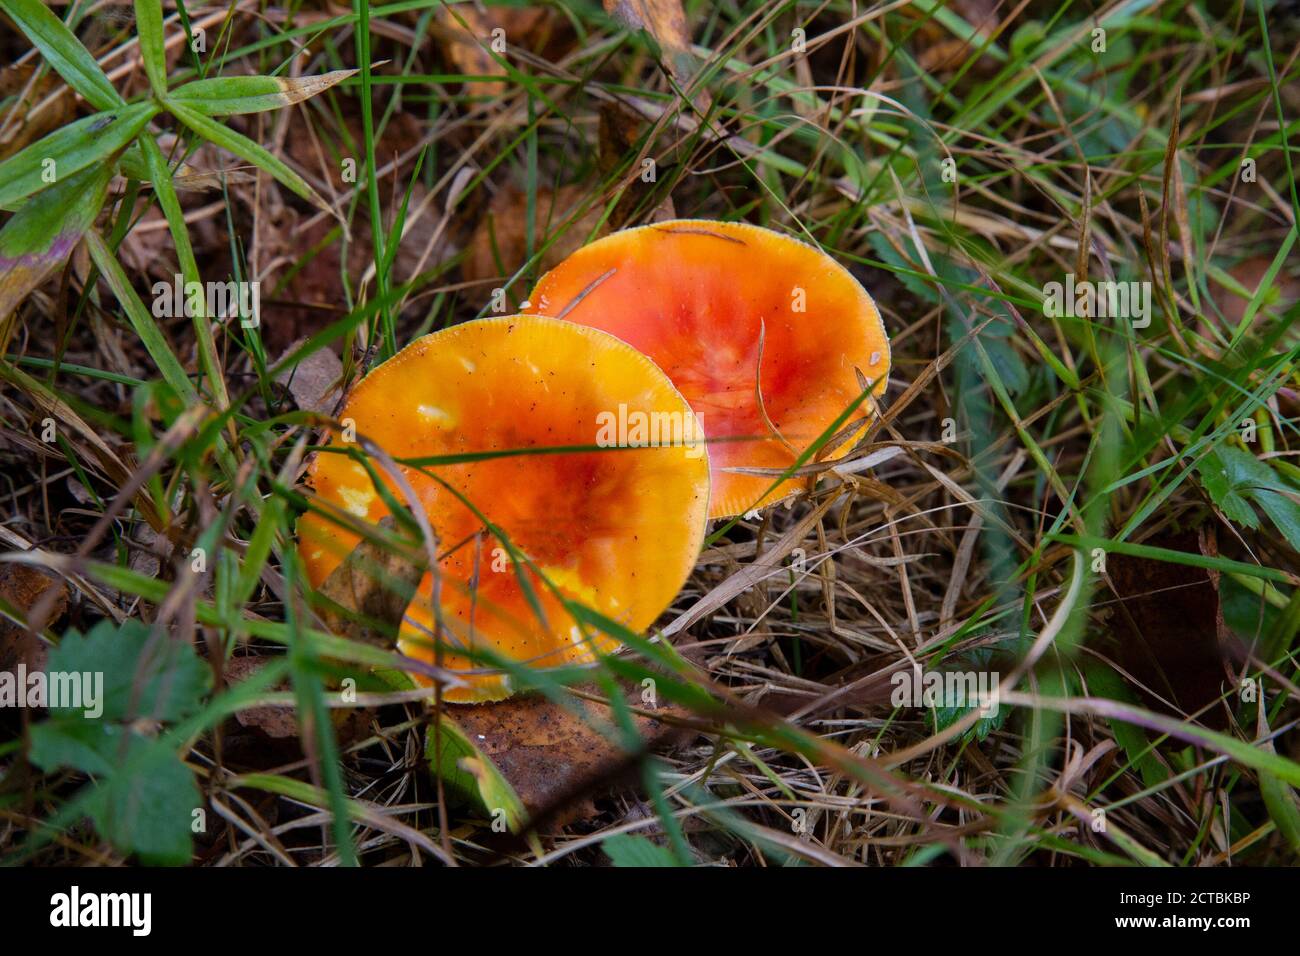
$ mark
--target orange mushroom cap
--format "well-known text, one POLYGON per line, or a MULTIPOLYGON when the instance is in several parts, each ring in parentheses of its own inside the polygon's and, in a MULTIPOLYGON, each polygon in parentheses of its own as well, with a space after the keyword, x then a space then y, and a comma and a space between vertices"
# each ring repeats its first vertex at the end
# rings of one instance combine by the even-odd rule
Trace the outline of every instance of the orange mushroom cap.
MULTIPOLYGON (((352 391, 339 418, 354 420, 357 438, 372 441, 396 460, 531 448, 585 446, 588 450, 515 455, 427 468, 481 512, 481 516, 417 466, 399 464, 438 538, 444 668, 463 672, 467 686, 448 688, 443 698, 456 703, 503 699, 512 692, 508 676, 456 650, 484 648, 540 668, 587 663, 618 646, 609 636, 582 629, 553 590, 638 632, 651 625, 676 596, 699 554, 708 515, 708 459, 701 442, 689 443, 696 421, 687 402, 650 359, 605 332, 547 317, 521 315, 475 321, 422 337, 368 374, 352 391), (623 442, 646 447, 594 449, 617 431, 602 427, 620 418, 675 424, 688 441, 623 442), (483 518, 521 554, 519 568, 483 518), (525 576, 542 611, 543 623, 519 578, 525 576)), ((315 502, 375 523, 390 513, 363 466, 348 455, 321 451, 308 469, 315 502)), ((360 537, 330 517, 309 510, 298 522, 299 549, 312 587, 319 586, 358 543, 360 537)), ((432 574, 427 574, 407 610, 398 639, 402 653, 433 663, 432 574)), ((404 497, 378 460, 372 465, 400 502, 404 497)))
MULTIPOLYGON (((713 475, 711 517, 726 517, 769 504, 798 491, 805 481, 791 478, 767 493, 777 474, 757 475, 733 471, 738 468, 785 471, 863 394, 859 371, 876 397, 885 390, 891 357, 886 332, 872 298, 843 266, 812 246, 770 230, 744 223, 680 220, 621 231, 585 246, 541 278, 523 311, 559 317, 614 334, 650 357, 664 370, 695 409, 708 442, 713 475)), ((852 447, 852 440, 841 440, 824 457, 840 457, 852 447)), ((869 396, 847 421, 864 418, 875 406, 869 396)))

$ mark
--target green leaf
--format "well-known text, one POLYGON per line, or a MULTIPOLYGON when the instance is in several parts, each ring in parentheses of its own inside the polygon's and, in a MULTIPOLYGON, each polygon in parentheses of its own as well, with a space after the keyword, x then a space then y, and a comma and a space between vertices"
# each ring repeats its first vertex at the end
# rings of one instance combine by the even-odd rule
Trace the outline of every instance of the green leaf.
MULTIPOLYGON (((197 710, 210 682, 210 671, 201 661, 190 644, 175 641, 165 633, 155 634, 148 626, 137 620, 126 620, 119 626, 104 620, 84 635, 72 630, 49 655, 49 672, 103 674, 103 721, 122 721, 145 717, 164 722, 174 722, 197 710)), ((52 714, 79 714, 79 710, 51 710, 52 714)))
POLYGON ((157 95, 162 96, 167 93, 166 70, 166 62, 163 27, 163 13, 160 0, 135 0, 134 5, 138 38, 146 74, 152 88, 157 95))
POLYGON ((193 775, 178 756, 161 743, 131 733, 128 739, 125 758, 116 772, 93 793, 88 810, 97 831, 121 852, 135 854, 146 865, 185 865, 192 855, 192 831, 193 811, 203 803, 193 775))
MULTIPOLYGON (((1262 596, 1244 587, 1233 575, 1223 575, 1220 581, 1220 598, 1226 625, 1240 637, 1249 642, 1268 635, 1278 626, 1283 614, 1262 596)), ((1263 656, 1263 660, 1273 660, 1268 656, 1263 656)), ((1300 597, 1300 590, 1294 593, 1300 597)))
POLYGON ((114 772, 117 754, 124 745, 127 731, 121 727, 95 720, 67 718, 49 720, 33 725, 30 730, 29 760, 35 765, 48 771, 66 767, 76 769, 91 775, 107 777, 114 772))
MULTIPOLYGON (((993 653, 991 648, 983 647, 948 658, 940 673, 957 670, 993 672, 993 653)), ((996 711, 986 716, 981 716, 961 737, 968 741, 973 739, 984 740, 990 732, 1002 728, 1011 709, 999 706, 996 711)), ((935 707, 931 712, 936 732, 942 731, 965 716, 972 710, 980 710, 979 706, 964 704, 942 704, 935 707)))
POLYGON ((981 341, 988 355, 994 371, 1009 394, 1015 396, 1023 392, 1029 385, 1029 371, 1019 354, 1011 344, 1002 338, 990 337, 981 337, 981 341))
POLYGON ((202 79, 187 84, 170 93, 170 99, 207 116, 243 114, 272 110, 303 101, 354 75, 357 70, 338 70, 318 76, 295 78, 264 76, 243 76, 202 79))
POLYGON ((147 162, 141 148, 142 139, 129 145, 119 158, 118 162, 119 168, 123 176, 143 182, 149 180, 150 176, 147 162))
POLYGON ((511 832, 519 833, 527 819, 527 812, 518 794, 497 768, 489 756, 482 752, 464 731, 451 717, 444 713, 440 721, 439 746, 435 749, 435 735, 432 725, 426 732, 425 755, 435 776, 440 776, 448 790, 490 814, 503 810, 505 821, 511 832))
POLYGON ((29 293, 38 286, 66 260, 100 211, 112 172, 112 163, 103 163, 74 174, 27 201, 0 231, 0 321, 12 313, 29 293))
POLYGON ((1280 458, 1270 459, 1270 464, 1276 473, 1280 476, 1284 483, 1294 489, 1300 489, 1300 468, 1280 458))
POLYGON ((1285 495, 1273 491, 1257 490, 1251 495, 1289 543, 1292 549, 1300 552, 1300 504, 1285 495))
POLYGON ((602 849, 611 860, 615 867, 627 868, 636 867, 674 867, 679 864, 669 848, 655 844, 644 836, 621 833, 608 837, 602 841, 602 849))
POLYGON ((933 304, 938 304, 941 300, 932 283, 918 276, 917 272, 889 242, 881 234, 873 232, 868 238, 874 250, 898 281, 909 291, 921 301, 933 304))
POLYGON ((92 776, 84 805, 98 832, 121 852, 137 855, 144 864, 184 864, 190 857, 192 812, 201 802, 193 775, 176 753, 174 739, 146 737, 136 729, 135 719, 145 717, 169 723, 198 712, 210 683, 210 673, 189 644, 177 642, 138 621, 128 620, 119 626, 109 621, 100 622, 88 633, 69 632, 49 656, 47 675, 82 674, 80 707, 49 706, 50 718, 29 729, 31 763, 48 771, 70 767, 92 776), (87 677, 93 690, 87 699, 87 677))
POLYGON ((1218 458, 1222 475, 1231 490, 1241 497, 1253 500, 1265 513, 1293 548, 1300 552, 1300 504, 1293 498, 1297 493, 1266 463, 1248 452, 1231 445, 1224 445, 1213 452, 1218 458))
POLYGON ((205 139, 252 163, 270 174, 290 190, 324 211, 334 215, 333 211, 309 184, 283 162, 257 143, 228 128, 175 99, 169 98, 167 102, 173 114, 187 126, 205 139))
MULTIPOLYGON (((961 735, 963 740, 984 740, 990 732, 1000 729, 1005 722, 1009 713, 1009 708, 1001 707, 994 713, 981 717, 961 735)), ((963 717, 974 708, 966 706, 938 706, 932 711, 936 732, 942 731, 963 717)))
POLYGON ((30 145, 0 164, 0 206, 6 206, 43 190, 94 164, 104 163, 128 144, 158 111, 157 107, 145 102, 85 117, 69 124, 30 145))
POLYGON ((1196 470, 1207 493, 1213 502, 1224 514, 1230 520, 1247 528, 1255 530, 1258 526, 1258 518, 1250 504, 1234 487, 1228 476, 1224 463, 1216 453, 1212 451, 1200 459, 1196 465, 1196 470))
POLYGON ((124 101, 114 88, 93 57, 59 18, 40 0, 0 0, 0 9, 7 13, 43 56, 46 62, 95 108, 101 111, 109 111, 124 105, 124 101))

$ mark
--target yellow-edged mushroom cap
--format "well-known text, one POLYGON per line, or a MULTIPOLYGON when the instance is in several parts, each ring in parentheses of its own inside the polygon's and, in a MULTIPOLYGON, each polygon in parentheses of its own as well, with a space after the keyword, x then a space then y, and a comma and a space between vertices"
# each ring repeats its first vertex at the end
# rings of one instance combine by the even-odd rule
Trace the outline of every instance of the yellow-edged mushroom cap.
MULTIPOLYGON (((613 336, 590 327, 536 315, 478 320, 422 337, 368 374, 351 392, 339 420, 352 419, 358 437, 374 442, 396 460, 514 450, 581 446, 582 450, 500 457, 425 468, 400 465, 438 537, 444 667, 465 672, 468 687, 451 688, 444 696, 453 703, 501 699, 512 693, 509 677, 456 651, 485 648, 540 668, 589 662, 618 645, 610 638, 581 628, 546 582, 563 597, 587 606, 637 632, 646 629, 673 601, 697 558, 705 529, 709 490, 708 459, 688 403, 654 362, 613 336), (518 569, 490 524, 522 553, 518 569), (543 623, 519 580, 522 572, 541 605, 543 623)), ((363 466, 350 457, 325 450, 308 467, 317 504, 376 523, 389 513, 363 466)), ((358 543, 358 536, 324 515, 309 510, 298 523, 299 547, 312 586, 319 586, 358 543)), ((398 645, 404 654, 433 662, 432 574, 407 609, 398 645)), ((378 462, 371 462, 399 502, 403 496, 378 462)), ((344 447, 341 435, 330 446, 344 447)))
MULTIPOLYGON (((872 298, 842 265, 812 246, 770 230, 744 223, 680 220, 621 231, 583 247, 544 276, 531 294, 526 312, 555 316, 610 332, 648 355, 666 372, 697 413, 708 440, 713 473, 711 517, 725 517, 774 502, 797 491, 803 482, 789 479, 767 494, 775 478, 733 469, 786 470, 862 395, 867 381, 876 397, 886 388, 890 357, 888 338, 872 298)), ((874 400, 867 397, 846 422, 870 415, 874 400)), ((850 434, 824 457, 833 459, 851 448, 850 434)))

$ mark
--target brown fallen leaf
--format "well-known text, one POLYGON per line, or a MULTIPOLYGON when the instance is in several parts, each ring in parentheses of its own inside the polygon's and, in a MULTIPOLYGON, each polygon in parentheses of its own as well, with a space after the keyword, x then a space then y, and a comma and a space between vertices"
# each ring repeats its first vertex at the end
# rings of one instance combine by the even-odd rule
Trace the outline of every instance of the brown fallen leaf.
MULTIPOLYGON (((603 178, 613 175, 634 151, 649 125, 641 115, 617 102, 607 102, 600 106, 598 136, 598 166, 603 178)), ((622 229, 632 218, 639 207, 655 189, 654 182, 645 182, 644 160, 654 158, 648 152, 639 164, 630 171, 633 177, 607 220, 610 230, 622 229)), ((650 213, 649 222, 667 221, 676 218, 672 197, 668 195, 662 198, 650 213)), ((663 166, 655 169, 655 182, 665 171, 663 166)), ((623 171, 625 178, 629 171, 623 171)))
MULTIPOLYGON (((1112 652, 1121 667, 1144 686, 1137 689, 1148 706, 1159 712, 1181 717, 1210 705, 1222 695, 1227 677, 1223 642, 1226 634, 1218 587, 1218 571, 1111 553, 1107 558, 1107 576, 1118 600, 1110 607, 1109 627, 1112 652)), ((1218 555, 1213 527, 1207 525, 1198 530, 1163 534, 1142 543, 1204 556, 1218 555)), ((1223 706, 1215 704, 1198 719, 1203 725, 1225 728, 1228 716, 1223 706)))
MULTIPOLYGON (((299 732, 297 716, 293 709, 283 707, 259 706, 238 711, 235 715, 236 722, 243 728, 258 731, 273 739, 297 738, 299 732)), ((233 686, 252 677, 265 666, 265 660, 255 657, 233 657, 224 663, 224 672, 227 683, 233 686)), ((288 686, 283 682, 274 689, 283 689, 288 686)))
MULTIPOLYGON (((471 795, 491 816, 501 812, 515 833, 534 821, 549 828, 592 816, 597 812, 591 798, 621 781, 632 768, 636 757, 617 743, 617 731, 610 731, 613 741, 595 727, 613 728, 615 719, 609 706, 575 697, 571 700, 580 713, 574 713, 541 695, 528 695, 489 704, 447 707, 443 721, 442 760, 446 781, 463 794, 471 795)), ((633 714, 643 750, 662 749, 689 732, 664 719, 633 714)), ((688 713, 671 705, 658 710, 666 718, 686 718, 688 713)), ((431 730, 426 743, 426 754, 435 767, 434 736, 431 730)), ((643 708, 639 697, 628 702, 643 708)))
MULTIPOLYGON (((301 728, 296 707, 267 705, 241 709, 224 725, 223 742, 223 758, 227 763, 249 767, 271 767, 300 759, 304 755, 300 740, 301 728)), ((329 715, 339 745, 344 748, 367 736, 375 711, 370 708, 330 708, 329 715)), ((225 682, 232 687, 253 677, 266 666, 270 658, 246 656, 230 658, 223 666, 225 682)), ((291 687, 290 681, 284 678, 269 689, 274 692, 288 691, 291 687)))
MULTIPOLYGON (((342 362, 332 348, 321 348, 310 354, 294 368, 284 371, 277 381, 286 386, 300 409, 329 415, 338 400, 342 374, 342 362)), ((301 346, 307 340, 301 337, 286 349, 280 360, 301 346)))
MULTIPOLYGON (((1209 280, 1209 290, 1214 303, 1223 314, 1226 329, 1230 331, 1240 324, 1244 317, 1250 301, 1271 267, 1273 260, 1271 256, 1253 256, 1240 261, 1228 270, 1228 275, 1248 292, 1245 297, 1224 285, 1212 276, 1209 280)), ((1274 279, 1273 287, 1264 300, 1260 310, 1280 315, 1300 298, 1300 276, 1292 275, 1284 267, 1274 279)))
MULTIPOLYGON (((68 601, 68 590, 65 582, 27 564, 2 563, 0 567, 0 598, 24 615, 52 590, 56 591, 55 606, 46 619, 52 624, 66 612, 68 601)), ((44 642, 23 627, 4 617, 0 617, 0 672, 13 672, 21 663, 28 671, 45 670, 49 650, 44 642)))
MULTIPOLYGON (((488 210, 475 228, 462 269, 463 278, 471 282, 485 282, 507 278, 523 266, 527 258, 527 194, 512 186, 501 190, 494 198, 488 210)), ((575 221, 565 226, 570 216, 588 194, 587 187, 574 184, 553 191, 547 188, 538 189, 535 198, 534 233, 535 248, 541 248, 560 228, 565 230, 542 255, 538 275, 552 268, 592 238, 597 238, 609 232, 608 223, 600 225, 603 207, 596 202, 575 221)), ((516 306, 526 293, 526 289, 512 287, 516 306)))
MULTIPOLYGON (((505 48, 498 56, 507 57, 511 46, 520 47, 554 60, 565 52, 563 48, 551 49, 555 40, 565 34, 566 21, 550 8, 538 6, 512 7, 494 6, 485 8, 475 2, 440 7, 435 14, 438 35, 445 55, 461 74, 473 76, 507 76, 507 70, 492 53, 492 45, 495 40, 505 48)), ((499 98, 506 90, 506 82, 487 81, 471 84, 472 92, 499 98)))
POLYGON ((602 174, 607 176, 615 170, 629 151, 636 146, 648 124, 640 114, 616 101, 602 103, 599 109, 598 144, 598 165, 602 174))
POLYGON ((157 577, 164 563, 168 561, 172 552, 172 547, 166 535, 155 532, 151 527, 144 525, 135 532, 135 540, 131 544, 127 566, 134 572, 149 577, 157 577))
MULTIPOLYGON (((678 87, 686 91, 696 70, 696 60, 692 51, 688 25, 680 0, 603 0, 605 11, 631 29, 642 29, 652 36, 664 53, 668 70, 678 87)), ((702 92, 697 96, 697 105, 704 109, 708 104, 701 101, 708 95, 702 92)))
MULTIPOLYGON (((182 193, 181 202, 189 210, 193 202, 206 203, 211 197, 191 197, 184 194, 220 191, 236 184, 256 182, 256 167, 228 154, 224 154, 212 144, 205 142, 193 147, 186 146, 173 132, 162 132, 156 139, 173 172, 173 185, 182 193)), ((134 234, 135 228, 127 236, 134 234)))
MULTIPOLYGON (((974 35, 968 40, 955 35, 928 15, 918 10, 907 11, 915 18, 924 18, 913 39, 918 67, 928 73, 949 72, 958 69, 982 46, 994 36, 999 24, 998 0, 953 0, 946 5, 974 28, 974 35)), ((991 57, 983 56, 976 65, 981 74, 997 63, 991 57)))

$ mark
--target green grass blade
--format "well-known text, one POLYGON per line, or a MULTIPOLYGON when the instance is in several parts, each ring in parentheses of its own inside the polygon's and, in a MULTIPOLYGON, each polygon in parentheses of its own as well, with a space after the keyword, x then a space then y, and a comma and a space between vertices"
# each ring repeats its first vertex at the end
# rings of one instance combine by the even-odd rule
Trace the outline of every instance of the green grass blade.
POLYGON ((45 191, 40 197, 28 200, 0 231, 0 322, 8 317, 31 291, 47 278, 70 254, 94 220, 103 204, 107 186, 113 172, 111 163, 104 163, 73 175, 45 191))
MULTIPOLYGON (((385 260, 385 240, 376 172, 375 131, 372 108, 370 30, 370 0, 359 0, 359 26, 355 36, 355 44, 361 75, 361 87, 362 126, 365 154, 366 189, 372 233, 376 283, 379 298, 385 301, 389 278, 385 260)), ((386 305, 381 308, 381 322, 383 329, 383 344, 382 357, 387 357, 397 352, 392 310, 386 305)))
POLYGON ((1266 566, 1256 565, 1217 556, 1209 556, 1097 537, 1066 534, 1052 534, 1048 539, 1090 551, 1100 549, 1106 552, 1189 566, 1198 567, 1229 573, 1233 572, 1282 584, 1293 584, 1292 576, 1283 571, 1266 566))
POLYGON ((110 249, 95 231, 87 233, 86 240, 92 259, 106 280, 164 379, 182 400, 189 404, 198 404, 199 396, 180 362, 174 354, 162 332, 132 286, 124 270, 110 249))
MULTIPOLYGON (((338 758, 338 749, 325 700, 325 690, 320 673, 320 661, 314 646, 299 630, 299 605, 294 598, 286 602, 286 621, 292 640, 289 650, 290 673, 302 727, 302 736, 305 753, 316 761, 331 811, 334 835, 342 866, 358 866, 356 849, 349 822, 349 803, 338 758)), ((286 587, 297 590, 297 563, 291 559, 286 562, 286 587)))
MULTIPOLYGON (((201 279, 181 207, 172 182, 171 172, 159 147, 152 137, 146 136, 139 140, 149 169, 151 181, 173 238, 185 283, 200 283, 201 279)), ((219 409, 225 409, 230 402, 205 307, 196 310, 192 317, 202 366, 219 409)))
POLYGON ((134 5, 138 38, 145 71, 154 92, 161 97, 167 93, 166 60, 163 27, 163 13, 160 0, 135 0, 134 5))
POLYGON ((15 203, 45 189, 61 180, 94 164, 105 162, 129 143, 159 110, 152 104, 141 103, 108 112, 98 113, 73 122, 23 149, 0 165, 0 207, 15 203))
POLYGON ((339 70, 312 77, 292 78, 268 76, 251 76, 227 77, 197 80, 180 87, 170 94, 170 99, 207 116, 216 116, 255 113, 289 106, 313 97, 355 74, 357 70, 339 70))
POLYGON ((1261 771, 1259 778, 1260 792, 1270 817, 1283 837, 1296 853, 1300 853, 1300 805, 1298 805, 1295 789, 1271 773, 1261 771))
POLYGON ((1251 742, 1139 707, 1101 698, 1038 696, 1014 692, 1005 694, 1003 699, 1009 704, 1035 706, 1064 713, 1097 714, 1126 722, 1173 737, 1223 755, 1244 766, 1272 776, 1295 787, 1300 785, 1300 764, 1251 742))
POLYGON ((310 185, 284 163, 259 144, 204 115, 200 112, 173 98, 168 98, 167 105, 177 118, 201 137, 253 164, 270 174, 284 186, 322 210, 334 215, 334 211, 310 185))

